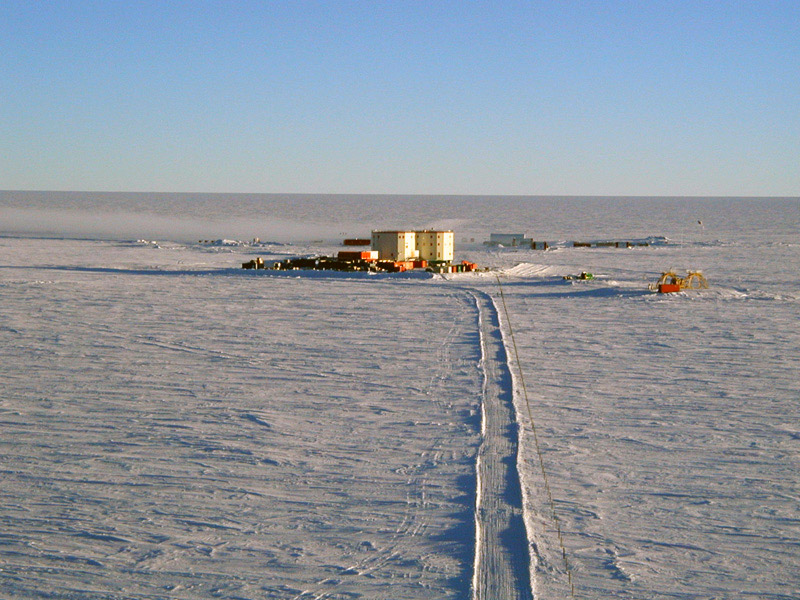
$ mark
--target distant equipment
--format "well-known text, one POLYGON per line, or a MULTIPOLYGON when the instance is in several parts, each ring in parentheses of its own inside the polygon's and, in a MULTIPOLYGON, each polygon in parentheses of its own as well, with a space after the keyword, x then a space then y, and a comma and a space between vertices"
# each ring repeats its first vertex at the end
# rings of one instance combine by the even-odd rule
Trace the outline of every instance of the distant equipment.
POLYGON ((562 278, 565 280, 580 280, 585 281, 594 279, 594 275, 589 272, 583 271, 577 275, 567 275, 562 278))
POLYGON ((688 290, 707 289, 708 285, 707 281, 700 271, 687 271, 687 275, 683 277, 678 276, 674 271, 670 271, 662 273, 658 282, 649 285, 649 290, 660 293, 673 293, 688 290))
POLYGON ((262 269, 266 268, 263 260, 260 256, 258 258, 242 263, 242 269, 262 269))

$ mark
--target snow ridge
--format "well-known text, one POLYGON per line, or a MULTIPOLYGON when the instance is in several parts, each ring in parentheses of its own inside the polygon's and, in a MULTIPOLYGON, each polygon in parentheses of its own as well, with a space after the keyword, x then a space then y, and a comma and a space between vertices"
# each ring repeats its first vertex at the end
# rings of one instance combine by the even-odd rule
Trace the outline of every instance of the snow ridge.
MULTIPOLYGON (((474 524, 475 528, 473 574, 471 587, 472 597, 476 597, 480 579, 479 575, 481 568, 481 556, 482 552, 481 543, 483 535, 479 510, 482 505, 482 495, 483 483, 481 475, 482 470, 481 461, 481 452, 476 455, 475 471, 476 479, 474 524)), ((477 311, 480 353, 479 366, 482 372, 481 413, 481 439, 485 439, 486 431, 486 414, 485 401, 488 384, 488 377, 486 369, 486 353, 483 338, 483 326, 484 316, 477 298, 473 296, 477 311)))
POLYGON ((512 267, 503 269, 502 271, 504 275, 518 277, 535 277, 562 276, 569 271, 563 267, 546 265, 521 262, 512 267))

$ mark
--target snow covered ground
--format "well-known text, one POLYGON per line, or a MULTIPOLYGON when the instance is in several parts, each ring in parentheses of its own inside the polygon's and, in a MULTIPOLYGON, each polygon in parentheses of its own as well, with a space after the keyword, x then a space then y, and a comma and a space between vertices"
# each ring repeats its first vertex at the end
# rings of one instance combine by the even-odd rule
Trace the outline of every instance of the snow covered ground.
MULTIPOLYGON (((464 222, 457 253, 493 271, 441 277, 349 276, 242 271, 239 263, 258 255, 270 260, 297 253, 335 251, 333 243, 290 241, 259 245, 113 239, 93 231, 84 240, 5 226, 0 241, 0 596, 7 598, 367 598, 571 598, 569 567, 576 598, 800 598, 800 350, 798 202, 781 202, 758 209, 744 203, 703 216, 703 227, 689 228, 684 217, 697 209, 679 205, 682 222, 663 221, 662 206, 630 216, 626 202, 600 227, 600 209, 586 225, 552 219, 560 229, 550 252, 484 247, 478 218, 464 222), (703 268, 711 289, 667 296, 646 291, 662 269, 703 268), (571 248, 569 239, 626 239, 651 239, 651 246, 628 248, 571 248), (564 281, 581 270, 595 273, 592 281, 564 281), (541 456, 536 451, 529 415, 534 417, 541 456), (555 507, 566 563, 550 507, 555 507)), ((445 205, 425 217, 444 222, 445 205)), ((222 231, 218 237, 235 240, 242 230, 222 231)), ((492 213, 489 226, 501 230, 500 216, 492 213)), ((16 217, 26 212, 6 198, 16 217)), ((343 221, 331 226, 351 234, 343 221)))

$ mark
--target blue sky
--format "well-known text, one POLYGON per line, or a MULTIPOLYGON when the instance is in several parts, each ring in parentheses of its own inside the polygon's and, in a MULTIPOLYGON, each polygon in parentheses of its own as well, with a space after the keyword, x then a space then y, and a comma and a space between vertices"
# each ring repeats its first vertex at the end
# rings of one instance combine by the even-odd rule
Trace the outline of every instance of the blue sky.
POLYGON ((800 195, 800 1, 517 2, 213 2, 7 1, 0 4, 0 189, 126 191, 589 195, 800 195))

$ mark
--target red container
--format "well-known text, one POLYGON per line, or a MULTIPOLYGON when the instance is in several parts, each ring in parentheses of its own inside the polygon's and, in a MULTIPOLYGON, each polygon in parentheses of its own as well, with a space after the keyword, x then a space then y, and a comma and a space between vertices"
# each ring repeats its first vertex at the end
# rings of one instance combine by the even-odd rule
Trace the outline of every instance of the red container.
POLYGON ((376 257, 374 256, 372 251, 338 251, 338 258, 341 260, 376 260, 376 257))
POLYGON ((658 293, 672 293, 680 291, 680 284, 660 284, 658 287, 658 293))

